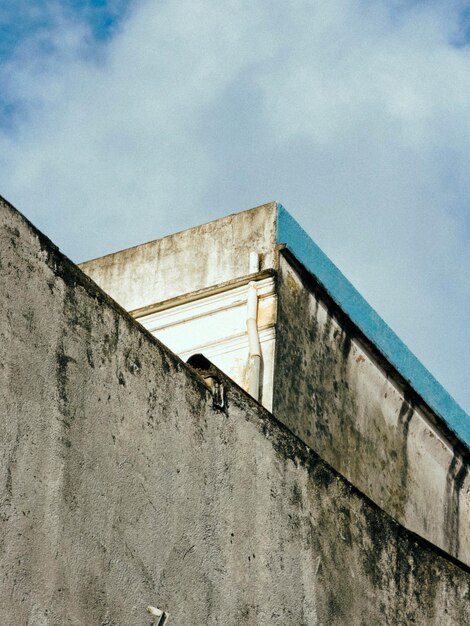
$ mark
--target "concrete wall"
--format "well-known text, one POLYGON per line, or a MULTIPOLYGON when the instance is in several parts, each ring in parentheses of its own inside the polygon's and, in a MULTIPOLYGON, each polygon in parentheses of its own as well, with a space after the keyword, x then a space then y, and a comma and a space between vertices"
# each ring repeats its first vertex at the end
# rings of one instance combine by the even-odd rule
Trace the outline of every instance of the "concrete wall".
POLYGON ((433 415, 412 396, 406 386, 401 386, 395 372, 386 370, 360 336, 309 277, 295 269, 286 258, 281 258, 278 286, 278 316, 273 406, 273 413, 365 494, 404 525, 465 562, 470 564, 470 482, 468 456, 457 449, 440 426, 433 425, 433 415))
POLYGON ((196 375, 131 319, 3 200, 0 204, 0 408, 0 516, 0 622, 9 626, 150 625, 146 605, 156 605, 170 612, 170 625, 292 624, 299 625, 462 625, 470 622, 470 573, 405 531, 343 479, 234 384, 226 380, 227 410, 215 410, 210 393, 196 375))
MULTIPOLYGON (((408 372, 411 385, 428 374, 396 337, 389 346, 391 331, 363 301, 368 340, 343 312, 349 309, 352 316, 362 298, 284 210, 271 203, 167 238, 86 263, 81 267, 129 310, 141 303, 132 315, 182 357, 201 351, 246 389, 249 356, 246 332, 246 285, 248 281, 250 251, 261 253, 261 271, 256 277, 276 286, 259 298, 258 319, 263 357, 261 402, 349 480, 404 525, 470 565, 470 485, 468 448, 457 442, 444 421, 453 416, 452 401, 440 405, 449 411, 433 412, 398 372, 408 372), (341 295, 334 306, 310 274, 304 280, 287 264, 287 256, 296 264, 292 251, 310 261, 309 269, 331 294, 341 295), (388 337, 388 357, 379 356, 381 343, 376 338, 388 337), (286 244, 280 268, 278 237, 286 244), (396 352, 400 363, 415 363, 411 370, 397 365, 396 352)), ((433 399, 437 381, 426 397, 433 399)))
POLYGON ((261 255, 261 269, 275 267, 276 253, 276 227, 277 203, 270 203, 265 205, 151 242, 81 264, 82 270, 129 312, 134 310, 235 279, 250 274, 249 263, 250 252, 255 251, 261 255))

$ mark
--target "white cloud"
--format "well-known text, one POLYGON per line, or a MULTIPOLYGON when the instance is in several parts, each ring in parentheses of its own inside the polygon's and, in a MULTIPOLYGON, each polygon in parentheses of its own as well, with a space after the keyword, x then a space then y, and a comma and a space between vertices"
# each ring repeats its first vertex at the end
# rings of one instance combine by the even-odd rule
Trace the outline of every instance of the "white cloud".
POLYGON ((3 85, 10 75, 7 94, 28 105, 15 130, 0 135, 0 191, 76 260, 102 254, 273 199, 282 201, 393 327, 468 410, 470 406, 468 347, 470 335, 465 313, 470 307, 470 216, 467 197, 470 184, 470 50, 450 43, 458 38, 457 2, 393 3, 350 0, 272 2, 164 0, 138 3, 112 40, 96 53, 84 24, 75 24, 59 11, 47 34, 48 47, 34 39, 3 69, 3 85))

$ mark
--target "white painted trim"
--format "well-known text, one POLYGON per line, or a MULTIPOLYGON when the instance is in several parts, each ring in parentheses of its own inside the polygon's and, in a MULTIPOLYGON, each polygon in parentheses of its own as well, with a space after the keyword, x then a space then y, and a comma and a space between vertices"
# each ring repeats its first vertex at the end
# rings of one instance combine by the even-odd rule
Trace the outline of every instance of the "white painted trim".
MULTIPOLYGON (((215 340, 211 342, 197 344, 190 348, 185 350, 178 355, 184 360, 195 354, 201 352, 207 357, 211 355, 215 356, 220 354, 224 354, 242 349, 246 349, 248 355, 249 346, 247 333, 244 333, 227 338, 215 340)), ((274 327, 270 327, 259 332, 260 344, 267 343, 275 339, 275 331, 274 327)))
MULTIPOLYGON (((203 317, 229 309, 238 307, 246 307, 248 296, 248 285, 244 285, 226 292, 206 297, 184 304, 148 315, 135 318, 150 331, 153 332, 201 317, 203 317)), ((276 297, 275 292, 275 285, 273 277, 269 277, 256 282, 259 298, 264 299, 270 297, 276 297)), ((244 320, 245 315, 243 311, 242 316, 244 320)))

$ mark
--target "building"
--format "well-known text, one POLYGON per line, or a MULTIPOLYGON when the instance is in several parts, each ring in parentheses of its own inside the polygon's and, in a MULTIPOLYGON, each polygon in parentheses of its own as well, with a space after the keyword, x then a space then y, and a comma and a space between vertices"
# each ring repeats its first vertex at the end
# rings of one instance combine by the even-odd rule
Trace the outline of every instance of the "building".
POLYGON ((470 624, 470 559, 468 455, 470 420, 280 205, 272 203, 200 227, 89 262, 77 268, 5 201, 0 204, 1 227, 0 254, 2 317, 0 324, 0 387, 3 410, 2 547, 0 606, 7 624, 150 624, 153 618, 144 610, 150 604, 170 613, 168 624, 395 624, 470 624))
POLYGON ((470 481, 467 456, 470 439, 470 419, 386 325, 280 204, 272 203, 83 264, 82 269, 153 334, 185 360, 200 351, 238 383, 253 396, 353 484, 399 522, 470 565, 470 481), (248 300, 254 295, 257 314, 254 347, 250 349, 247 321, 253 316, 248 300), (250 381, 253 356, 261 352, 261 374, 250 381))

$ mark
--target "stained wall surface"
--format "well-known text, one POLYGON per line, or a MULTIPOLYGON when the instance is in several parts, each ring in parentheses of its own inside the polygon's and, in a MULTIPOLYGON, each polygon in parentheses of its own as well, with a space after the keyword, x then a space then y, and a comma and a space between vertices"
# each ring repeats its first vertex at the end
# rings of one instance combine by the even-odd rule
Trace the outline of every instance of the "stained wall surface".
POLYGON ((283 256, 281 260, 278 287, 278 315, 273 407, 273 413, 343 475, 381 507, 404 525, 465 562, 470 564, 470 483, 468 454, 461 448, 457 449, 440 424, 433 423, 433 415, 402 385, 393 370, 386 370, 357 331, 326 298, 324 291, 283 256), (292 384, 291 372, 295 372, 296 384, 292 384))
POLYGON ((0 622, 11 626, 88 625, 149 625, 148 603, 170 611, 170 625, 292 624, 299 625, 462 625, 470 622, 470 573, 397 525, 235 385, 226 380, 226 410, 214 408, 211 394, 194 372, 142 329, 4 201, 0 202, 0 412, 0 517, 0 622))
MULTIPOLYGON (((343 311, 361 295, 350 296, 354 289, 281 206, 271 203, 167 238, 86 263, 82 267, 123 304, 129 303, 137 292, 144 307, 132 313, 141 323, 185 359, 193 352, 203 352, 242 386, 248 389, 249 347, 246 329, 246 297, 250 252, 258 252, 261 260, 261 280, 274 286, 267 299, 259 290, 258 323, 262 352, 261 401, 286 425, 384 510, 410 529, 470 565, 470 454, 464 443, 459 445, 445 423, 453 411, 435 413, 413 389, 417 381, 410 375, 407 384, 393 366, 396 350, 379 354, 381 343, 363 335, 343 311), (308 278, 301 279, 294 269, 287 270, 289 257, 299 267, 299 256, 310 260, 308 278), (333 306, 324 295, 334 285, 344 300, 333 306), (312 291, 317 276, 323 277, 323 287, 312 291), (276 233, 288 248, 276 245, 276 233), (157 298, 170 298, 152 307, 157 298), (269 315, 261 315, 263 302, 269 315), (300 232, 300 245, 294 245, 300 232)), ((378 327, 377 336, 393 334, 373 311, 369 331, 378 327)), ((405 346, 401 346, 401 360, 414 361, 405 346)), ((426 378, 427 371, 418 363, 412 372, 426 378)))

